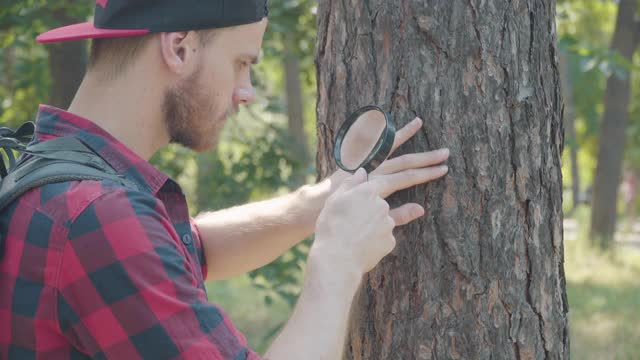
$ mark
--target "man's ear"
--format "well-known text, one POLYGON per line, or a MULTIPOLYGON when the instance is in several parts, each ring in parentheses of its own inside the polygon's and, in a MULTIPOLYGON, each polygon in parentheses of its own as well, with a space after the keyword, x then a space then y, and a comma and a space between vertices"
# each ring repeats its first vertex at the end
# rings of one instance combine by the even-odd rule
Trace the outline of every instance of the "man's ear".
POLYGON ((168 32, 166 33, 160 33, 160 45, 162 57, 169 70, 179 75, 189 73, 194 67, 195 54, 199 51, 198 46, 199 43, 195 32, 168 32))

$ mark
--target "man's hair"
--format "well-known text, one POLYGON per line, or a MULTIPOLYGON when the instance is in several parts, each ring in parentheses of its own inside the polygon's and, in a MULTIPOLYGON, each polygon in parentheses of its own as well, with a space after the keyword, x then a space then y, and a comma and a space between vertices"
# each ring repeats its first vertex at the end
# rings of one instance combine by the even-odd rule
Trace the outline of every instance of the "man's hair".
MULTIPOLYGON (((131 64, 135 62, 139 56, 157 34, 149 34, 133 37, 96 39, 92 40, 89 60, 88 65, 88 70, 95 70, 99 71, 104 79, 115 79, 131 64)), ((209 29, 196 31, 199 37, 200 46, 207 46, 213 39, 220 29, 209 29)))

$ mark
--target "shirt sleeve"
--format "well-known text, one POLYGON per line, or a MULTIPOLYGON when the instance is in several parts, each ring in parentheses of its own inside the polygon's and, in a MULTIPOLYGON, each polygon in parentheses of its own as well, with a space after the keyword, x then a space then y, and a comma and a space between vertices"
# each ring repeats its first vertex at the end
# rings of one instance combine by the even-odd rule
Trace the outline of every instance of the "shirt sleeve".
POLYGON ((194 235, 194 242, 196 246, 197 252, 199 259, 201 271, 204 280, 206 280, 208 275, 208 270, 205 252, 204 249, 204 243, 198 227, 194 218, 190 218, 190 223, 192 231, 194 235))
POLYGON ((58 325, 63 335, 80 351, 94 358, 113 359, 259 359, 258 355, 247 347, 245 338, 234 326, 223 311, 209 302, 195 275, 196 268, 171 223, 161 202, 149 195, 141 192, 118 189, 95 200, 71 223, 58 278, 56 311, 58 325))

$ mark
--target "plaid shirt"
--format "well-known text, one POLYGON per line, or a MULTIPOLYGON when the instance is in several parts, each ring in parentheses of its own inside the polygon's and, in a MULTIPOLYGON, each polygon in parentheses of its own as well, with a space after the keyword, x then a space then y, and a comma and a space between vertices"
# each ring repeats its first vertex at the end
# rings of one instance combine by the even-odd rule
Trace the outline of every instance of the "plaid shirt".
POLYGON ((109 181, 79 181, 45 185, 27 193, 0 213, 0 234, 6 241, 5 255, 0 261, 0 359, 223 359, 258 359, 258 355, 246 348, 246 341, 220 309, 208 302, 203 282, 206 266, 198 231, 189 215, 184 195, 177 184, 99 127, 87 120, 53 107, 41 106, 39 110, 35 142, 70 135, 81 139, 102 157, 117 171, 140 185, 142 190, 128 189, 109 181))

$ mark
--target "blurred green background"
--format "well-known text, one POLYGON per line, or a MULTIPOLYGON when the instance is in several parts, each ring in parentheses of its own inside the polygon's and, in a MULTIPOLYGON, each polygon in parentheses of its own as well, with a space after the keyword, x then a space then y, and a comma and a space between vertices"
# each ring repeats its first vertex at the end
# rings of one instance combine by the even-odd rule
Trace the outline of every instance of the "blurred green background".
MULTIPOLYGON (((558 1, 556 18, 565 104, 566 147, 563 155, 566 273, 570 312, 571 352, 574 359, 640 359, 640 222, 634 219, 640 204, 637 194, 640 170, 640 78, 637 74, 640 64, 638 51, 628 60, 609 46, 614 32, 619 1, 593 0, 558 1), (615 241, 604 249, 589 242, 590 205, 599 144, 619 144, 621 139, 603 138, 600 131, 606 85, 608 76, 631 79, 631 100, 625 132, 624 169, 620 187, 618 224, 615 241)), ((197 155, 179 146, 169 146, 151 161, 181 183, 188 195, 192 213, 223 208, 288 192, 302 184, 315 181, 315 111, 316 91, 314 57, 316 26, 316 2, 307 0, 270 0, 270 24, 265 38, 262 61, 254 70, 253 78, 259 94, 258 101, 230 120, 216 152, 197 155)), ((70 84, 82 77, 84 69, 69 59, 86 59, 87 43, 41 46, 33 41, 37 34, 53 27, 87 19, 94 9, 92 1, 32 0, 4 0, 0 8, 0 126, 14 126, 35 116, 38 103, 49 103, 63 107, 75 90, 70 84)), ((233 280, 208 284, 210 299, 224 308, 258 351, 263 352, 288 316, 299 292, 304 262, 309 246, 308 240, 271 265, 233 280)))

